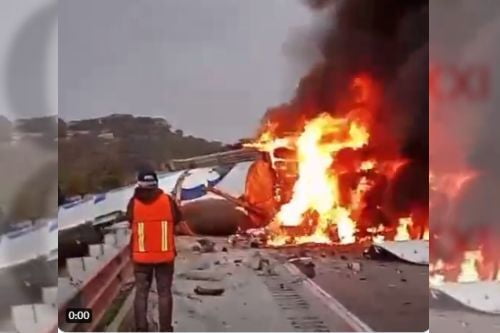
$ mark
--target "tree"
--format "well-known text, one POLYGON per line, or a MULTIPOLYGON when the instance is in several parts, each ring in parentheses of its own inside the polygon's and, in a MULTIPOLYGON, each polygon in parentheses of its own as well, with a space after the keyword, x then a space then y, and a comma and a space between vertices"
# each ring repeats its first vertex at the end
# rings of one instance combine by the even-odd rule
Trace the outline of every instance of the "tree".
MULTIPOLYGON (((222 144, 196 138, 192 136, 186 137, 181 129, 173 132, 167 121, 159 118, 139 117, 128 115, 115 115, 101 118, 79 121, 72 121, 66 124, 70 130, 87 130, 89 134, 80 136, 72 136, 58 142, 59 154, 59 178, 61 187, 68 195, 103 192, 134 182, 138 169, 147 168, 158 170, 172 159, 186 158, 211 153, 222 150, 222 144), (103 140, 97 136, 104 130, 117 134, 113 139, 103 140)), ((64 122, 61 118, 58 127, 64 129, 64 122)))
POLYGON ((65 192, 69 195, 84 195, 88 193, 89 192, 89 188, 88 184, 87 175, 86 175, 82 173, 74 172, 69 178, 66 185, 65 192))

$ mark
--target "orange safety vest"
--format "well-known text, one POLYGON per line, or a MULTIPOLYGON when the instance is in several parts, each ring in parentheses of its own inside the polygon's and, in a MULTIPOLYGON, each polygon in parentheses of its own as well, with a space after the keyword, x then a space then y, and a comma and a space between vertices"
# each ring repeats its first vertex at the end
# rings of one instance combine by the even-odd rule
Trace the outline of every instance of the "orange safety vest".
POLYGON ((139 263, 151 264, 168 262, 172 262, 175 258, 174 227, 172 209, 170 199, 167 194, 162 194, 158 199, 151 203, 146 204, 134 198, 132 229, 132 258, 134 262, 139 263))

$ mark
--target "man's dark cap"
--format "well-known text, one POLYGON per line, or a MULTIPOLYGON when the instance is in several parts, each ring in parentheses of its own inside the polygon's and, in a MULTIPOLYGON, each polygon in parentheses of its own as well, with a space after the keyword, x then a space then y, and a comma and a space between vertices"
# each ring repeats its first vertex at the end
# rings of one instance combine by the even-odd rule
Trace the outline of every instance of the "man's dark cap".
POLYGON ((139 187, 148 188, 153 188, 158 187, 158 178, 157 174, 153 171, 140 171, 138 174, 137 179, 138 185, 139 187))

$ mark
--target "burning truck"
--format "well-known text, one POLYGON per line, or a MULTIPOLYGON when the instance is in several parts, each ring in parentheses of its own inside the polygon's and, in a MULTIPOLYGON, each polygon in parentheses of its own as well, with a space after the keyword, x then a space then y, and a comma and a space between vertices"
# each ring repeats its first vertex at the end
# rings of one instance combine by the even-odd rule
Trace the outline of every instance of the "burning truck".
POLYGON ((277 106, 269 108, 263 117, 255 138, 243 146, 261 151, 261 156, 249 170, 244 194, 238 201, 245 209, 251 221, 245 227, 263 228, 267 237, 267 244, 273 246, 308 243, 335 244, 348 244, 366 241, 377 242, 386 240, 428 239, 429 188, 428 177, 429 154, 428 139, 429 129, 428 98, 429 86, 428 63, 428 6, 426 1, 323 1, 306 1, 317 14, 319 26, 310 36, 316 42, 296 46, 309 48, 303 52, 308 54, 319 53, 319 57, 299 82, 292 100, 277 106))
POLYGON ((405 177, 405 169, 411 167, 410 161, 377 145, 373 126, 378 96, 376 84, 367 74, 353 77, 350 87, 350 106, 344 116, 333 116, 325 111, 309 119, 304 115, 299 117, 291 130, 281 132, 280 117, 266 119, 257 139, 244 145, 262 151, 261 158, 256 161, 248 173, 244 200, 256 208, 249 211, 254 227, 265 227, 268 238, 268 245, 277 246, 302 243, 347 244, 369 240, 376 242, 389 240, 428 239, 428 222, 426 208, 416 204, 406 203, 405 209, 397 209, 396 204, 391 202, 401 177, 405 177))

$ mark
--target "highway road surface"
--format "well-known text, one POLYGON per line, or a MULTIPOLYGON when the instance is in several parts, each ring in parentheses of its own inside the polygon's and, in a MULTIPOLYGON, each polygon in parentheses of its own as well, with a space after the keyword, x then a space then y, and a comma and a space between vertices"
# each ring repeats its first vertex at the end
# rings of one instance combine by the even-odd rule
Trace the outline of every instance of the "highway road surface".
MULTIPOLYGON (((178 237, 179 254, 176 263, 176 276, 174 282, 174 331, 334 331, 347 332, 372 328, 378 331, 391 331, 394 327, 401 331, 424 331, 428 326, 428 284, 427 267, 390 262, 381 263, 360 258, 360 253, 349 248, 344 255, 332 250, 328 253, 308 254, 315 266, 316 276, 310 280, 295 267, 287 261, 291 257, 300 257, 302 249, 278 249, 232 248, 224 238, 210 238, 217 243, 215 252, 199 254, 191 249, 196 239, 189 237, 178 237), (209 288, 224 288, 222 296, 209 296, 197 295, 193 290, 198 286, 209 288), (346 266, 352 262, 361 263, 358 273, 346 266), (344 274, 352 274, 348 279, 344 274)), ((132 292, 108 330, 130 331, 133 327, 132 292)), ((152 291, 149 304, 151 330, 157 329, 157 306, 156 293, 152 291)))
POLYGON ((489 333, 500 332, 500 315, 494 315, 478 312, 467 308, 450 298, 447 298, 442 295, 439 299, 431 297, 429 302, 430 306, 429 313, 429 317, 432 333, 446 333, 450 332, 457 333, 476 333, 474 332, 489 333))

